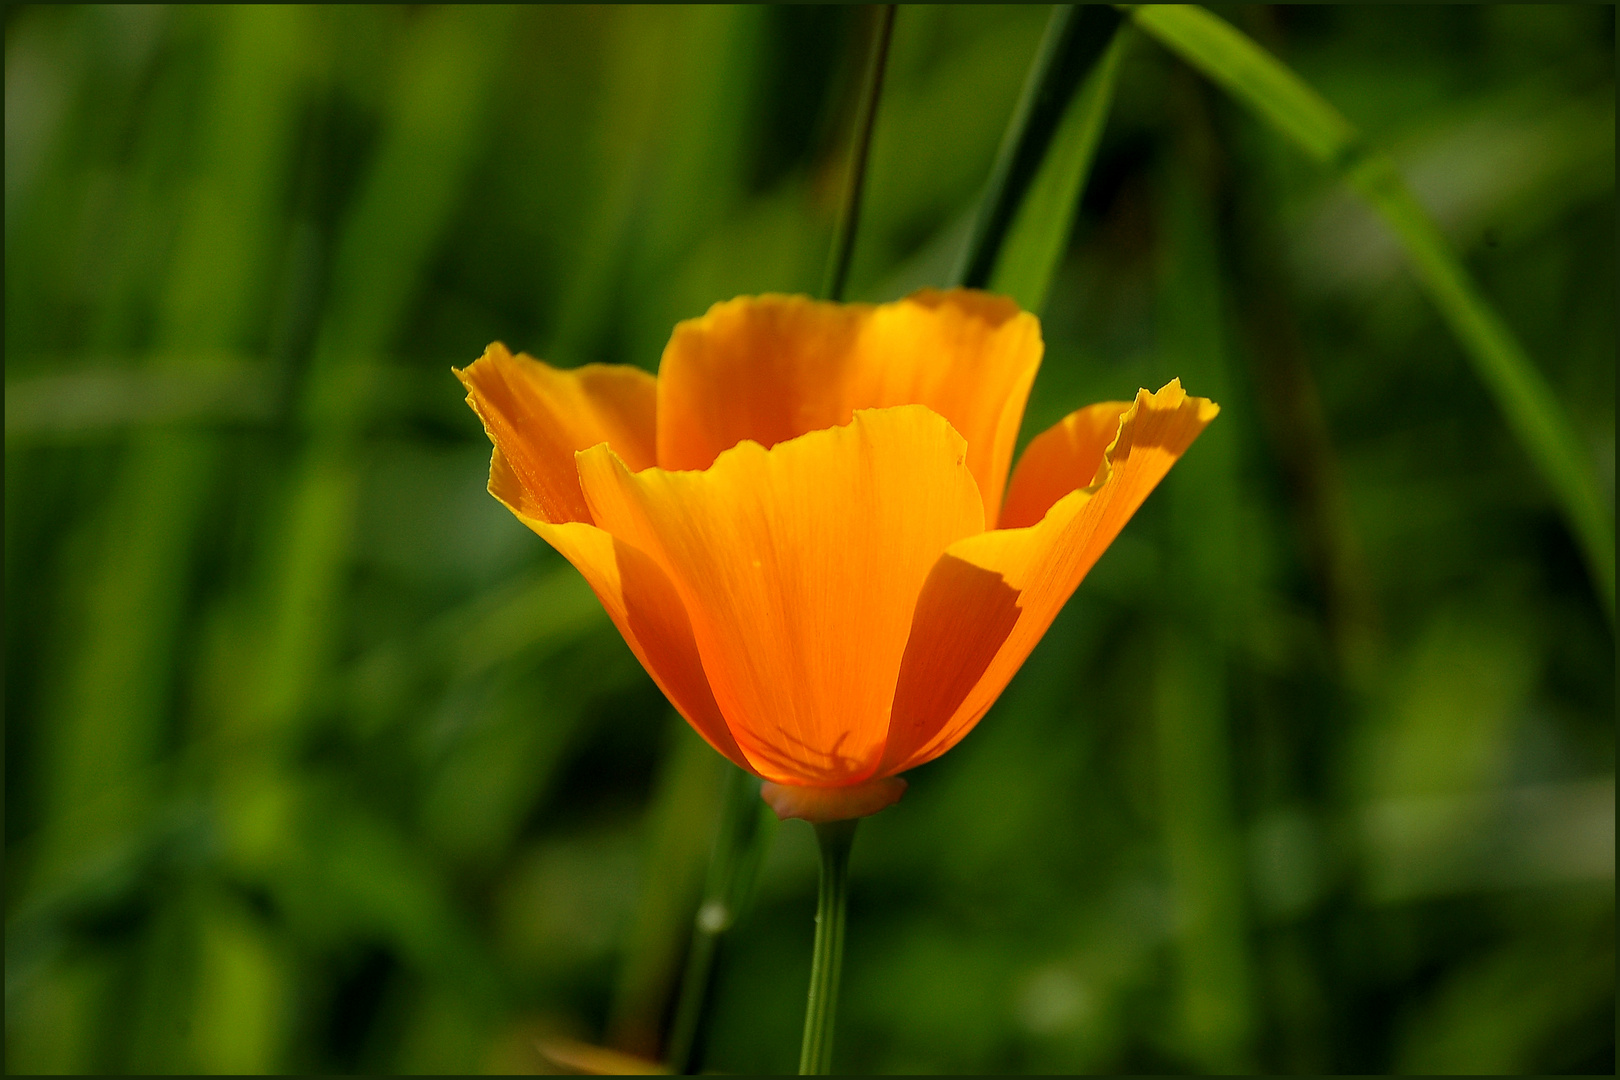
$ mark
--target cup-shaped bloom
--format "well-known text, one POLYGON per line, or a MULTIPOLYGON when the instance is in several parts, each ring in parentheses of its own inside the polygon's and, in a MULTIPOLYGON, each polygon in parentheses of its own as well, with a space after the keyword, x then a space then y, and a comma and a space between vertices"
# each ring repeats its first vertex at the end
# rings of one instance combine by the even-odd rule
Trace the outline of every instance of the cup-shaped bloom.
POLYGON ((656 378, 635 368, 594 365, 562 371, 496 344, 459 376, 494 445, 489 491, 582 572, 638 659, 680 713, 715 750, 767 781, 764 792, 780 815, 828 820, 870 813, 899 798, 903 772, 948 751, 979 723, 1094 562, 1219 408, 1171 383, 1157 392, 1079 409, 1031 441, 1008 482, 1014 443, 1043 348, 1037 320, 1003 298, 960 290, 926 291, 886 305, 840 305, 787 296, 739 297, 675 327, 656 378))

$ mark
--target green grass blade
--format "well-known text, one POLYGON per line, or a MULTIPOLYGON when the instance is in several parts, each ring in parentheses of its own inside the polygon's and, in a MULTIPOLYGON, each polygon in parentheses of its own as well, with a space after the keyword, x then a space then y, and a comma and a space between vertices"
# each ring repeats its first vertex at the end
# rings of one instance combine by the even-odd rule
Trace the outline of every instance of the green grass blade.
POLYGON ((1612 619, 1614 611, 1615 534, 1612 508, 1605 505, 1595 476, 1572 423, 1552 389, 1492 307, 1483 298, 1436 225, 1410 191, 1389 159, 1376 155, 1359 164, 1348 179, 1374 205, 1400 239, 1419 278, 1473 362, 1476 371, 1505 414, 1509 424, 1559 498, 1585 554, 1595 583, 1612 619))
POLYGON ((366 181, 337 243, 326 313, 316 339, 301 408, 310 438, 293 479, 282 531, 266 546, 272 563, 267 642, 261 654, 263 680, 251 705, 250 726, 290 734, 304 716, 310 693, 329 662, 346 563, 350 555, 360 471, 356 449, 378 398, 367 365, 384 352, 406 311, 434 248, 457 206, 481 143, 488 92, 511 16, 501 9, 438 9, 413 24, 401 64, 414 75, 398 87, 388 124, 366 181))
POLYGON ((669 717, 671 745, 663 758, 653 800, 647 811, 645 876, 617 976, 608 1026, 610 1046, 647 1058, 659 1057, 665 1021, 679 988, 683 956, 703 889, 713 825, 723 805, 728 765, 678 717, 669 717))
POLYGON ((856 120, 847 181, 821 296, 836 302, 842 300, 852 259, 859 220, 872 136, 886 68, 897 5, 888 3, 878 10, 860 107, 856 120))
POLYGON ((777 820, 760 798, 760 781, 737 768, 726 773, 726 789, 702 903, 696 916, 664 1059, 676 1073, 689 1074, 698 1072, 699 1037, 712 1013, 712 986, 716 955, 722 937, 731 929, 748 906, 764 859, 774 838, 777 820))
POLYGON ((1027 310, 1039 313, 1068 241, 1081 194, 1111 107, 1120 61, 1128 42, 1128 27, 1121 27, 1066 107, 1045 158, 1011 224, 989 283, 991 291, 1008 294, 1027 310))
POLYGON ((1198 5, 1123 5, 1136 24, 1262 116, 1309 155, 1322 163, 1334 164, 1356 149, 1360 139, 1352 124, 1302 80, 1237 29, 1198 5))
MULTIPOLYGON (((160 760, 194 547, 222 461, 219 447, 204 433, 160 431, 139 432, 117 477, 101 495, 107 511, 103 548, 87 575, 77 654, 62 682, 63 712, 53 721, 42 877, 131 831, 131 822, 148 809, 141 787, 151 765, 160 760)), ((272 223, 285 180, 280 163, 295 123, 306 20, 300 10, 257 8, 201 11, 198 32, 219 43, 221 58, 205 93, 197 166, 187 178, 189 195, 159 303, 154 364, 166 364, 181 380, 207 362, 195 358, 230 351, 251 333, 256 301, 270 275, 272 223)))
POLYGON ((1115 12, 1097 5, 1059 5, 1054 9, 1000 149, 955 278, 962 286, 987 288, 1020 209, 1035 182, 1077 87, 1104 55, 1120 22, 1115 12))
POLYGON ((1613 620, 1615 543, 1613 517, 1570 418, 1520 344, 1483 296, 1433 221, 1411 193, 1390 158, 1367 149, 1355 127, 1312 88, 1241 32, 1197 5, 1144 5, 1127 7, 1135 23, 1266 120, 1310 156, 1335 170, 1374 208, 1401 241, 1419 281, 1462 346, 1475 371, 1495 399, 1511 429, 1554 492, 1581 547, 1600 600, 1613 620))
POLYGON ((111 431, 164 424, 261 423, 270 421, 274 410, 274 373, 268 363, 222 352, 187 366, 177 360, 154 357, 149 367, 113 361, 93 366, 58 363, 56 372, 7 380, 5 387, 5 445, 22 446, 47 441, 67 441, 102 436, 111 431))
POLYGON ((1177 972, 1167 1034, 1172 1045, 1200 1072, 1251 1072, 1257 1008, 1247 912, 1240 803, 1233 789, 1239 767, 1234 760, 1231 659, 1253 626, 1260 570, 1246 541, 1241 509, 1251 498, 1245 487, 1243 416, 1251 413, 1235 372, 1215 178, 1192 150, 1208 126, 1200 110, 1189 108, 1177 120, 1178 131, 1159 169, 1159 214, 1165 240, 1158 260, 1156 314, 1163 358, 1191 391, 1211 398, 1227 409, 1178 464, 1154 498, 1163 500, 1172 570, 1165 584, 1175 606, 1159 638, 1151 695, 1160 820, 1173 905, 1184 914, 1166 945, 1177 972))

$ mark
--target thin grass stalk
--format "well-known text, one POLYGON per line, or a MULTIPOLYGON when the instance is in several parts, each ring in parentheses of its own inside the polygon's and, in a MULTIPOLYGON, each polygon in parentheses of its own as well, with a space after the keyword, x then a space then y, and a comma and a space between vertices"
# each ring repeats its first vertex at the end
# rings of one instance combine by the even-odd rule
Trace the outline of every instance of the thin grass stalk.
POLYGON ((836 302, 841 301, 846 287, 858 228, 871 142, 882 89, 897 8, 894 3, 880 6, 862 93, 844 196, 841 202, 833 247, 830 253, 822 290, 824 299, 836 302))
POLYGON ((681 981, 675 1015, 664 1058, 673 1072, 685 1074, 697 1070, 701 1035, 709 1015, 714 964, 723 936, 733 927, 749 901, 770 835, 763 826, 766 809, 759 796, 759 780, 738 769, 730 769, 709 874, 697 915, 681 981))

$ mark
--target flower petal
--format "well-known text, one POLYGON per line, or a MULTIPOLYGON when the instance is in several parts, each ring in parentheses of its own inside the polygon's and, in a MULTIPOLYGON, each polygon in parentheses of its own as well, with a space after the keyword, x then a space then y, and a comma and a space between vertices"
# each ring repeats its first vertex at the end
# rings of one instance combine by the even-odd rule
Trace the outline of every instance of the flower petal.
POLYGON ((704 473, 648 469, 635 474, 605 446, 578 454, 581 484, 596 522, 661 563, 690 614, 697 648, 715 698, 741 750, 760 774, 778 783, 835 786, 867 780, 881 757, 900 664, 921 584, 948 544, 983 530, 982 501, 964 462, 966 444, 944 419, 922 406, 857 411, 849 424, 790 439, 770 449, 747 441, 721 454, 704 473))
POLYGON ((1071 492, 1090 486, 1098 477, 1106 449, 1119 432, 1120 419, 1132 405, 1127 402, 1102 402, 1077 410, 1031 440, 1015 466, 1001 515, 999 528, 1019 528, 1037 524, 1056 501, 1071 492))
POLYGON ((578 481, 574 452, 606 441, 632 468, 643 468, 655 462, 656 379, 633 366, 593 364, 570 370, 557 369, 524 354, 514 356, 499 342, 490 345, 479 361, 456 373, 468 391, 468 402, 479 415, 490 438, 505 461, 497 491, 495 468, 491 474, 491 492, 509 506, 543 522, 591 521, 578 481))
POLYGON ((1043 351, 1038 321, 1006 298, 968 290, 923 290, 901 301, 877 306, 833 304, 786 296, 743 297, 714 305, 705 316, 678 324, 664 352, 659 375, 658 464, 665 469, 705 469, 723 451, 746 439, 768 447, 809 432, 847 424, 856 410, 922 403, 948 420, 968 442, 967 465, 981 491, 987 524, 995 524, 1023 409, 1043 351))
MULTIPOLYGON (((638 660, 677 710, 713 748, 743 768, 753 771, 726 725, 707 682, 684 607, 664 571, 648 555, 599 528, 583 522, 550 523, 514 509, 518 517, 572 563, 586 579, 638 660)), ((505 464, 497 449, 496 460, 505 464)))
MULTIPOLYGON (((1117 437, 1106 454, 1107 469, 1100 482, 1059 498, 1039 523, 1028 527, 997 530, 959 540, 944 556, 980 569, 977 575, 957 571, 932 575, 918 605, 918 622, 973 611, 982 614, 959 620, 988 641, 1003 638, 974 686, 949 713, 919 714, 893 731, 877 775, 892 775, 926 762, 950 749, 977 723, 1019 668, 1078 584, 1163 476, 1220 409, 1212 401, 1186 396, 1177 379, 1153 395, 1142 390, 1121 421, 1117 437), (1018 619, 1008 633, 1004 618, 983 617, 1005 609, 990 576, 999 577, 999 587, 1017 592, 1018 619)), ((950 632, 919 626, 912 633, 923 641, 950 637, 950 632)), ((971 645, 955 645, 963 655, 975 655, 971 645)))
POLYGON ((1004 582, 998 572, 982 568, 946 553, 934 565, 919 596, 897 682, 889 732, 879 776, 891 771, 931 738, 974 690, 1019 620, 1018 591, 1004 582))

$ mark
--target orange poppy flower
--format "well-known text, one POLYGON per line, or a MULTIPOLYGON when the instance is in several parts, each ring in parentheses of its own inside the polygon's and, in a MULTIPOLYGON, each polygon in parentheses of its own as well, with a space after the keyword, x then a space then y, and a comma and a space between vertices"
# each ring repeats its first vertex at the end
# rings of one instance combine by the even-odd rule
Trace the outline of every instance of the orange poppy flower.
POLYGON ((893 304, 841 305, 785 296, 739 297, 675 327, 656 378, 634 367, 594 365, 563 371, 495 344, 459 374, 494 446, 488 490, 583 573, 640 662, 687 721, 717 751, 766 782, 763 793, 780 815, 830 821, 872 813, 896 800, 906 784, 897 775, 945 753, 970 731, 1000 694, 1078 583, 1219 407, 1171 383, 1156 393, 1083 407, 1031 441, 1007 483, 1014 444, 1043 348, 1037 319, 1004 298, 967 290, 924 291, 893 304))

